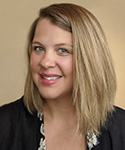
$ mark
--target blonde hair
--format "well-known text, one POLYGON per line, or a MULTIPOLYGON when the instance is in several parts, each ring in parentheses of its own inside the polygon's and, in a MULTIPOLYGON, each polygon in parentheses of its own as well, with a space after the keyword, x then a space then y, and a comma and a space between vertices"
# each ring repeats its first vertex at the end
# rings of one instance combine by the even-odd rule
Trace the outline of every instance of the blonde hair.
MULTIPOLYGON (((49 18, 51 22, 63 29, 68 31, 72 33, 73 41, 73 61, 74 65, 73 80, 73 105, 75 106, 77 115, 78 123, 78 127, 79 131, 83 134, 88 132, 93 132, 97 135, 99 135, 100 127, 105 126, 106 121, 108 116, 113 110, 113 105, 115 96, 116 88, 116 79, 114 70, 112 60, 106 39, 103 31, 99 23, 92 13, 80 6, 73 4, 68 4, 65 3, 61 4, 54 4, 40 10, 39 17, 35 21, 32 26, 30 31, 28 49, 28 57, 30 62, 31 45, 34 35, 36 26, 40 19, 49 18)), ((24 102, 26 106, 30 112, 38 111, 42 111, 44 100, 40 94, 33 80, 29 64, 28 69, 28 73, 25 88, 24 98, 24 102)))

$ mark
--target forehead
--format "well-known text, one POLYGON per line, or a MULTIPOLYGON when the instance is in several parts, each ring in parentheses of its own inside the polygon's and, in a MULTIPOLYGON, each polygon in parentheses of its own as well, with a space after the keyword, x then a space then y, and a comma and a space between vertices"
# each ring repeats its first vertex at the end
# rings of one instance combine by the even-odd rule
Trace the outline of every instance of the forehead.
POLYGON ((38 23, 36 27, 34 38, 36 40, 41 40, 41 41, 45 40, 45 41, 47 40, 52 41, 57 40, 55 41, 64 42, 62 41, 72 44, 72 33, 61 28, 51 22, 48 18, 43 18, 45 19, 41 19, 38 23))

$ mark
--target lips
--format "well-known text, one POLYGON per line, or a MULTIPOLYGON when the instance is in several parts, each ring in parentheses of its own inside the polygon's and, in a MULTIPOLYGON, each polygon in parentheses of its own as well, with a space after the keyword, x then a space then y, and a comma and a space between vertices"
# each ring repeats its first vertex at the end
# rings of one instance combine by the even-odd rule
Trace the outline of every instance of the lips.
POLYGON ((44 79, 49 80, 55 80, 60 78, 60 76, 54 76, 50 77, 42 76, 44 79))
POLYGON ((57 83, 62 76, 55 74, 40 74, 40 78, 43 84, 46 85, 51 85, 57 83))

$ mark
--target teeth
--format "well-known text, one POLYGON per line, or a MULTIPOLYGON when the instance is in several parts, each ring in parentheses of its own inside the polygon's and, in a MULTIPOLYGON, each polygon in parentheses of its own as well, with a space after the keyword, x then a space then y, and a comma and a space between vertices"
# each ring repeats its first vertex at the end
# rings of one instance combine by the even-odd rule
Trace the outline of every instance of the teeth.
POLYGON ((60 78, 60 76, 54 77, 56 76, 52 77, 49 77, 43 76, 44 79, 51 80, 55 80, 60 78))

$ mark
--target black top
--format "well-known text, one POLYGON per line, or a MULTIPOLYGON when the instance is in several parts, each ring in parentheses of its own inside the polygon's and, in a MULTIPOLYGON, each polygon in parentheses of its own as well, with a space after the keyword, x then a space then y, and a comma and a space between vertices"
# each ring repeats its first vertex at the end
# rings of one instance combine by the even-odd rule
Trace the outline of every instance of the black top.
MULTIPOLYGON (((23 98, 9 104, 0 107, 0 150, 38 150, 40 140, 41 136, 40 131, 40 127, 41 123, 39 119, 36 114, 32 115, 28 112, 23 103, 23 98)), ((125 112, 122 108, 115 107, 115 111, 109 121, 106 129, 102 128, 100 137, 98 137, 99 144, 92 149, 93 150, 125 150, 125 112)))

